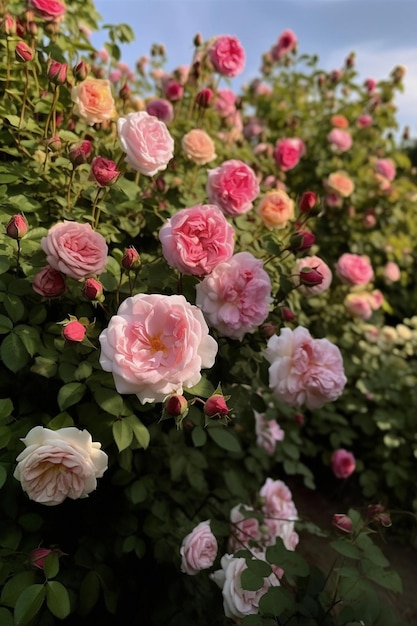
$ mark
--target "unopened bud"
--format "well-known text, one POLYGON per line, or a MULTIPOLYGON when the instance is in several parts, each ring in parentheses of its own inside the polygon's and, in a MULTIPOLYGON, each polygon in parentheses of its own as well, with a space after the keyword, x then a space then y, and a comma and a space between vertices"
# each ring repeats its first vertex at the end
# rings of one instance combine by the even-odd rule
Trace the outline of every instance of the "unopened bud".
POLYGON ((30 563, 34 568, 43 570, 46 558, 54 551, 46 548, 40 548, 33 549, 29 554, 29 559, 30 563))
POLYGON ((91 155, 92 151, 92 144, 90 140, 85 140, 73 146, 72 146, 69 152, 69 158, 74 168, 86 163, 91 155))
POLYGON ((260 326, 260 332, 262 336, 268 339, 274 335, 276 331, 276 328, 274 324, 270 323, 265 323, 260 326))
POLYGON ((214 95, 213 91, 209 88, 208 87, 201 89, 197 94, 195 100, 197 106, 201 108, 207 108, 209 107, 214 95))
POLYGON ((16 20, 11 14, 7 13, 6 14, 1 23, 1 30, 7 35, 15 35, 16 33, 16 20))
POLYGON ((124 83, 124 84, 119 91, 119 97, 124 101, 130 100, 132 93, 130 86, 126 83, 124 83))
POLYGON ((90 180, 95 180, 100 187, 112 186, 117 180, 121 172, 117 169, 117 165, 114 161, 98 156, 93 158, 91 165, 90 180))
POLYGON ((14 239, 18 240, 25 236, 28 231, 28 223, 25 217, 21 214, 18 214, 11 217, 6 227, 6 234, 10 237, 14 239))
POLYGON ((60 137, 58 136, 54 136, 50 138, 46 141, 47 148, 48 147, 51 151, 55 152, 59 151, 62 147, 62 141, 60 137))
POLYGON ((282 307, 281 310, 281 316, 284 321, 288 322, 292 322, 295 320, 295 316, 292 310, 288 307, 282 307))
POLYGON ((188 412, 188 403, 185 397, 179 394, 173 394, 165 401, 164 408, 164 412, 167 416, 174 417, 185 416, 188 412))
POLYGON ((298 231, 291 236, 290 241, 290 248, 292 252, 300 252, 305 251, 311 248, 314 243, 316 238, 314 234, 308 231, 298 231))
POLYGON ((87 278, 84 283, 83 292, 86 298, 93 301, 99 301, 99 302, 103 300, 103 286, 101 282, 94 278, 87 278))
POLYGON ((220 418, 225 417, 229 414, 229 409, 227 406, 226 401, 223 395, 215 394, 208 398, 204 405, 204 412, 208 417, 213 418, 220 418))
POLYGON ((90 68, 84 60, 81 60, 74 66, 72 71, 73 71, 74 78, 78 81, 83 81, 87 78, 90 68))
POLYGON ((353 523, 351 519, 347 515, 343 514, 334 514, 332 518, 332 525, 339 530, 343 532, 348 534, 352 533, 353 529, 353 523))
POLYGON ((202 33, 197 33, 194 38, 193 41, 195 47, 199 47, 201 46, 203 42, 203 38, 201 34, 202 33))
POLYGON ((68 67, 67 64, 59 62, 50 58, 48 65, 47 74, 48 79, 55 85, 61 85, 65 84, 67 76, 67 71, 68 67))
POLYGON ((27 43, 23 41, 19 41, 15 49, 15 54, 17 61, 25 63, 31 61, 33 58, 33 52, 31 47, 27 43))
POLYGON ((314 268, 305 267, 301 269, 299 276, 301 285, 305 285, 310 287, 320 285, 323 281, 323 276, 318 270, 314 268))
POLYGON ((70 343, 79 343, 83 341, 86 335, 86 327, 77 320, 72 320, 65 324, 62 330, 62 337, 70 343))
POLYGON ((138 270, 141 264, 140 256, 136 249, 132 246, 129 247, 124 250, 124 255, 121 262, 122 267, 127 270, 138 270))
POLYGON ((299 201, 299 208, 302 213, 311 213, 315 208, 317 204, 317 196, 314 192, 310 191, 305 191, 302 195, 299 201))

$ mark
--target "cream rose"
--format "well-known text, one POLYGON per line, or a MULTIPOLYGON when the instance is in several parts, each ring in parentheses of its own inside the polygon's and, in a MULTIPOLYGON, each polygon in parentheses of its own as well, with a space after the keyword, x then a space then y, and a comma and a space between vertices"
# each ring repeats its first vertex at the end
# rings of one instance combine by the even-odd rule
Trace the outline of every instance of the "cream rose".
POLYGON ((213 141, 205 131, 200 129, 193 129, 184 136, 182 140, 182 147, 187 157, 195 163, 201 165, 208 163, 216 158, 215 146, 213 141))
POLYGON ((71 98, 75 105, 75 113, 86 120, 87 124, 92 125, 106 121, 115 117, 116 113, 114 101, 111 90, 111 85, 110 81, 102 79, 95 79, 89 78, 74 86, 71 91, 71 98))

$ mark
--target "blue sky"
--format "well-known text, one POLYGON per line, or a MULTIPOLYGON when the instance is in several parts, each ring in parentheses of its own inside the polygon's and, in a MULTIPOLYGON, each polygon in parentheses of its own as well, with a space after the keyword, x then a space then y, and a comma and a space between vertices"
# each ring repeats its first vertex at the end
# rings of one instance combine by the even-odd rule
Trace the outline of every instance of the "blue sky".
MULTIPOLYGON (((167 51, 167 71, 189 63, 193 52, 192 39, 199 31, 205 39, 222 34, 236 35, 244 46, 247 58, 245 72, 235 80, 235 87, 258 76, 261 57, 276 41, 283 30, 290 28, 297 34, 300 53, 318 54, 322 69, 331 70, 343 66, 344 60, 351 51, 355 51, 357 56, 356 66, 361 78, 385 79, 396 65, 406 65, 405 93, 396 98, 400 127, 409 124, 413 137, 417 136, 417 0, 116 0, 96 0, 95 4, 105 23, 128 23, 132 28, 136 37, 134 43, 123 47, 123 60, 133 67, 138 57, 149 54, 152 43, 163 43, 167 51)), ((91 37, 97 48, 103 44, 103 33, 91 37)))

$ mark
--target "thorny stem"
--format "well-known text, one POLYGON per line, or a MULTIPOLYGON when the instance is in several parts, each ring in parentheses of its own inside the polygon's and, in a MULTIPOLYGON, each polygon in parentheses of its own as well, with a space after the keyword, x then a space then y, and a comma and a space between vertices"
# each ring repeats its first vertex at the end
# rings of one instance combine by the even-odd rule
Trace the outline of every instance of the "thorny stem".
POLYGON ((53 98, 46 122, 44 132, 44 138, 46 139, 48 135, 48 132, 51 121, 53 118, 53 126, 52 133, 54 136, 56 128, 55 111, 55 106, 58 98, 59 92, 59 85, 56 85, 53 94, 53 98))

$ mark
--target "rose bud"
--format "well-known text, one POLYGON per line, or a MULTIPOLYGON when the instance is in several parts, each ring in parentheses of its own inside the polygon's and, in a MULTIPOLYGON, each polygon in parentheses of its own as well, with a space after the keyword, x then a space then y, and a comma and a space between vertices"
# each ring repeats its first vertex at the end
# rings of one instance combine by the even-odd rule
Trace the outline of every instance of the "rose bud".
POLYGON ((193 41, 195 47, 197 47, 201 46, 203 42, 203 38, 201 33, 197 33, 194 38, 193 41))
POLYGON ((75 145, 69 150, 69 158, 74 168, 86 163, 91 155, 92 151, 92 142, 88 140, 85 140, 75 145))
POLYGON ((90 70, 90 66, 83 60, 81 60, 74 66, 72 70, 74 78, 78 81, 82 81, 86 79, 88 75, 90 70))
POLYGON ((43 570, 46 558, 54 551, 46 548, 36 548, 30 552, 29 557, 30 564, 35 568, 43 570))
POLYGON ((83 292, 86 298, 93 301, 97 301, 101 302, 104 298, 103 297, 103 286, 99 280, 92 278, 87 278, 84 283, 83 292))
POLYGON ((127 83, 125 83, 121 88, 119 91, 119 96, 122 100, 126 101, 130 99, 131 95, 132 94, 131 89, 127 83))
POLYGON ((15 35, 16 33, 16 20, 11 14, 7 13, 6 14, 1 23, 1 28, 3 32, 7 35, 15 35))
POLYGON ((54 136, 50 138, 46 141, 47 148, 48 147, 51 151, 55 152, 59 151, 62 147, 62 141, 60 137, 58 136, 54 136))
POLYGON ((292 322, 295 320, 295 316, 292 310, 288 307, 282 307, 281 310, 281 316, 284 321, 288 322, 292 322))
POLYGON ((11 217, 6 227, 6 234, 10 237, 14 239, 18 240, 25 236, 28 231, 28 223, 25 217, 21 214, 18 214, 11 217))
POLYGON ((62 332, 62 335, 64 339, 70 343, 78 343, 82 342, 85 338, 86 334, 86 327, 77 320, 72 320, 64 325, 62 332))
POLYGON ((61 85, 65 84, 67 77, 67 71, 68 67, 66 63, 61 63, 50 58, 48 65, 47 74, 49 81, 56 85, 61 85))
POLYGON ((297 413, 294 415, 294 419, 296 423, 300 426, 304 425, 305 420, 303 414, 299 413, 297 413))
POLYGON ((291 236, 290 241, 290 248, 293 253, 298 252, 305 251, 311 248, 314 243, 316 238, 314 234, 308 231, 298 231, 291 236))
POLYGON ((195 99, 196 105, 201 108, 207 108, 209 107, 214 95, 212 90, 209 88, 204 88, 198 92, 195 99))
POLYGON ((100 187, 112 186, 116 181, 120 174, 120 173, 115 162, 106 158, 97 156, 93 158, 91 165, 90 180, 95 180, 100 187))
POLYGON ((183 96, 184 90, 182 85, 176 81, 170 79, 167 83, 164 88, 164 95, 169 101, 174 102, 181 100, 183 96))
POLYGON ((262 336, 268 339, 276 333, 276 328, 274 324, 270 323, 265 323, 260 326, 260 332, 262 336))
POLYGON ((314 192, 306 191, 302 195, 299 201, 299 208, 302 213, 309 213, 316 207, 317 203, 317 196, 314 192))
POLYGON ((139 269, 141 263, 140 256, 136 249, 132 246, 129 247, 124 250, 124 255, 121 262, 122 267, 127 270, 134 270, 139 269))
POLYGON ((16 46, 15 51, 16 60, 24 63, 33 60, 33 52, 31 47, 24 41, 20 41, 16 46))
POLYGON ((164 413, 166 416, 173 417, 185 416, 188 412, 188 403, 185 397, 179 394, 173 394, 165 401, 164 408, 164 413))
POLYGON ((347 515, 343 514, 334 514, 332 518, 332 525, 339 530, 343 532, 348 534, 352 533, 353 527, 353 523, 351 519, 347 515))
POLYGON ((215 394, 208 398, 204 405, 204 411, 205 415, 211 418, 219 418, 226 417, 229 412, 224 396, 219 394, 215 394))
POLYGON ((314 286, 319 285, 323 282, 323 276, 317 269, 306 267, 301 269, 299 276, 301 285, 302 284, 310 287, 314 286))

